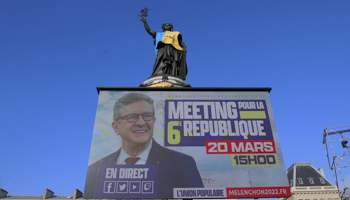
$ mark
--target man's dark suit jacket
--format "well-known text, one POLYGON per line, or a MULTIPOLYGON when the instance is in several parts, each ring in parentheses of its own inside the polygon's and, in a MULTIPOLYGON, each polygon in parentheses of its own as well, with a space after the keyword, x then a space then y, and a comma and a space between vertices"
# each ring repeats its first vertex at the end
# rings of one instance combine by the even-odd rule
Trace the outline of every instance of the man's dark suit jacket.
MULTIPOLYGON (((158 164, 158 198, 173 198, 173 188, 183 188, 200 187, 204 187, 203 183, 194 160, 191 156, 178 152, 171 150, 161 146, 153 140, 152 146, 146 164, 158 164)), ((101 172, 101 166, 108 164, 116 164, 116 162, 121 150, 119 150, 101 159, 88 167, 87 175, 84 193, 84 198, 97 198, 100 184, 101 172)))

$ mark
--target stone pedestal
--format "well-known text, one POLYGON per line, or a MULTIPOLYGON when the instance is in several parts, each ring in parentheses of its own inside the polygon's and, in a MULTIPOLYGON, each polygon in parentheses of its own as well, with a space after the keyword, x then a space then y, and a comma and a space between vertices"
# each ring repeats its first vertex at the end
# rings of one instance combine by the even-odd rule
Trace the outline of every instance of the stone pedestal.
POLYGON ((163 74, 165 75, 156 76, 148 78, 148 79, 139 85, 139 87, 191 87, 191 85, 186 83, 186 82, 181 79, 180 78, 163 74))

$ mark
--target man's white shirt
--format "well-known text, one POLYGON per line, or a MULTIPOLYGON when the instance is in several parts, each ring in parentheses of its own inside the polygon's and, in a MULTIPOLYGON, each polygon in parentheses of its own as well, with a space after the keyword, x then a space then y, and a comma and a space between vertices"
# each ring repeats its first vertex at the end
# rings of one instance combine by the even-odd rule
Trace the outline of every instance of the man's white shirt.
MULTIPOLYGON (((135 157, 139 157, 140 159, 134 164, 137 165, 145 165, 149 155, 153 141, 151 140, 150 144, 149 145, 145 150, 135 157)), ((132 157, 126 153, 123 149, 122 147, 121 150, 121 151, 116 163, 116 164, 121 165, 126 165, 126 164, 125 160, 129 157, 132 157)))

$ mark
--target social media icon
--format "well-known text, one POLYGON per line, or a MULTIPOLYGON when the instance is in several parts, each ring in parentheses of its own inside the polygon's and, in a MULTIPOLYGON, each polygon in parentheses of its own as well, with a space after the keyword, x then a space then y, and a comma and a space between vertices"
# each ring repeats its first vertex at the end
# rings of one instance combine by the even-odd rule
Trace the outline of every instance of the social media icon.
POLYGON ((145 186, 144 189, 145 191, 149 191, 151 188, 151 183, 145 183, 144 186, 145 186))
POLYGON ((125 190, 126 186, 126 184, 122 184, 120 185, 119 186, 119 190, 121 191, 125 190))
POLYGON ((130 181, 130 184, 129 193, 140 193, 141 191, 141 181, 130 181))
POLYGON ((151 194, 153 193, 153 181, 143 181, 142 184, 142 193, 146 193, 151 194))
POLYGON ((127 193, 128 191, 128 181, 117 181, 117 189, 116 193, 127 193))
POLYGON ((103 193, 115 193, 115 191, 116 181, 105 181, 104 185, 104 189, 103 193))

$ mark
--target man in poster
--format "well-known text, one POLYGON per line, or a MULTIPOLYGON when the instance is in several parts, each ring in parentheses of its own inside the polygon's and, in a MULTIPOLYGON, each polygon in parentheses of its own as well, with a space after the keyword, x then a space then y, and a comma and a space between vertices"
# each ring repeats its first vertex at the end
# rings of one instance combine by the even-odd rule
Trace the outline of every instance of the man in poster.
POLYGON ((173 188, 193 188, 204 187, 203 183, 194 160, 191 156, 168 149, 161 146, 152 138, 154 126, 156 120, 155 116, 154 101, 149 96, 139 93, 127 93, 117 100, 113 109, 113 120, 112 125, 114 132, 122 138, 122 147, 115 152, 103 158, 88 167, 84 198, 98 198, 100 183, 102 166, 107 165, 157 165, 158 189, 158 198, 173 198, 173 188))

